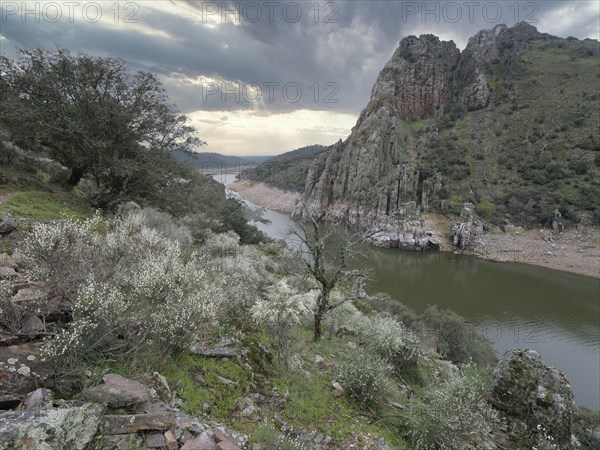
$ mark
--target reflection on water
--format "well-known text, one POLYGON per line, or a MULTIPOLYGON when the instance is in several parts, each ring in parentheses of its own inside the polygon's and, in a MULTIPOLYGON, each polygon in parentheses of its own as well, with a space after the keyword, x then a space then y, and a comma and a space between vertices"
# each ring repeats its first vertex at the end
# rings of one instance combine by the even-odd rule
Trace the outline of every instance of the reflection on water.
MULTIPOLYGON (((446 253, 409 253, 396 250, 369 247, 364 250, 366 258, 360 265, 373 271, 373 279, 368 288, 369 293, 383 292, 419 311, 432 304, 451 309, 464 317, 491 340, 499 355, 511 348, 532 348, 540 353, 544 361, 564 372, 573 387, 577 404, 600 410, 600 280, 539 267, 488 261, 469 256, 463 256, 446 253)), ((272 223, 256 225, 269 236, 288 240, 288 230, 296 224, 287 216, 273 211, 265 210, 264 216, 272 223)))

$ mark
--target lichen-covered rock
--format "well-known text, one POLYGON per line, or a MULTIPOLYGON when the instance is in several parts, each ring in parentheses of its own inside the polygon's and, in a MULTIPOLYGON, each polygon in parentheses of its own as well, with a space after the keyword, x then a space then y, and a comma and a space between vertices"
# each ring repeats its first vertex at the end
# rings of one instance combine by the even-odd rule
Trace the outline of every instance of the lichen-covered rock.
POLYGON ((79 450, 84 449, 93 438, 97 430, 104 407, 97 404, 82 404, 84 405, 61 408, 51 408, 32 411, 14 411, 0 412, 0 450, 51 450, 64 449, 79 450))
POLYGON ((51 360, 42 359, 41 344, 36 343, 4 347, 0 347, 0 394, 18 394, 23 395, 27 394, 36 388, 55 373, 55 363, 51 360))
POLYGON ((530 444, 535 442, 541 433, 551 436, 559 448, 571 449, 571 443, 573 416, 575 406, 572 390, 564 374, 556 369, 545 364, 538 353, 533 350, 514 349, 505 353, 496 368, 492 394, 492 402, 496 408, 506 413, 508 417, 526 425, 525 439, 529 440, 530 444))

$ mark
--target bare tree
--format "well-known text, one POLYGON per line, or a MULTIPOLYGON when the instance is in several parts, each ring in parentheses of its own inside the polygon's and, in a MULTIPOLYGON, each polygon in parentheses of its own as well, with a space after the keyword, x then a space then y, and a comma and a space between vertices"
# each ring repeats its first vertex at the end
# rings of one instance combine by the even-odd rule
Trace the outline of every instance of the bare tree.
POLYGON ((351 233, 344 229, 334 233, 333 229, 322 223, 322 215, 311 214, 305 206, 305 221, 300 223, 300 231, 291 231, 299 239, 302 245, 304 275, 316 283, 320 291, 314 307, 314 341, 318 340, 322 337, 323 329, 323 322, 328 312, 347 302, 364 297, 363 287, 366 277, 364 272, 357 270, 349 270, 349 264, 359 253, 359 244, 364 242, 364 236, 357 233, 351 233), (331 292, 336 288, 342 291, 342 298, 332 302, 331 292))

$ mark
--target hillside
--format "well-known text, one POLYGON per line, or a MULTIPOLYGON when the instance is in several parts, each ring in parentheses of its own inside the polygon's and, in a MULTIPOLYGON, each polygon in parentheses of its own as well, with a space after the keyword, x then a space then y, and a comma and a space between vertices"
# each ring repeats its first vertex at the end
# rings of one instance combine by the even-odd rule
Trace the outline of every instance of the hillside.
POLYGON ((242 174, 243 178, 267 183, 281 189, 299 192, 303 191, 308 170, 315 157, 324 152, 328 147, 318 145, 307 146, 278 155, 268 159, 257 167, 244 170, 242 174))
POLYGON ((330 218, 369 227, 395 224, 397 220, 415 218, 425 211, 458 217, 465 202, 473 203, 478 218, 499 225, 510 223, 524 226, 551 225, 556 208, 565 220, 575 223, 600 223, 600 211, 596 202, 600 198, 599 71, 599 46, 597 41, 560 38, 541 33, 528 24, 520 23, 511 28, 501 25, 473 36, 464 51, 460 52, 453 42, 445 42, 432 35, 410 36, 402 40, 397 50, 381 72, 373 88, 370 100, 347 139, 339 142, 312 164, 305 185, 304 198, 316 208, 327 212, 330 218))
POLYGON ((201 170, 213 171, 218 170, 231 170, 236 171, 248 166, 258 165, 271 157, 267 156, 250 156, 246 157, 226 155, 212 152, 208 152, 186 153, 178 151, 172 154, 178 161, 185 162, 201 170))

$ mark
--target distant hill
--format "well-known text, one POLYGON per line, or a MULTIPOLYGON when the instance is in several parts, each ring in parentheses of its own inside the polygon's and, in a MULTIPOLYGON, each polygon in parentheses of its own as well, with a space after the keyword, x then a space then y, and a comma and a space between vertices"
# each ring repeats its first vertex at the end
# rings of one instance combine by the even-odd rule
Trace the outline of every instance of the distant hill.
POLYGON ((211 152, 199 152, 192 155, 184 152, 175 152, 173 155, 177 160, 188 163, 199 169, 206 170, 240 170, 245 167, 260 164, 272 157, 270 156, 237 156, 227 155, 211 152))
POLYGON ((244 170, 242 173, 243 178, 264 182, 279 188, 292 191, 303 192, 307 173, 310 166, 316 156, 326 151, 327 147, 320 145, 310 145, 275 156, 268 159, 258 166, 253 168, 244 170))

